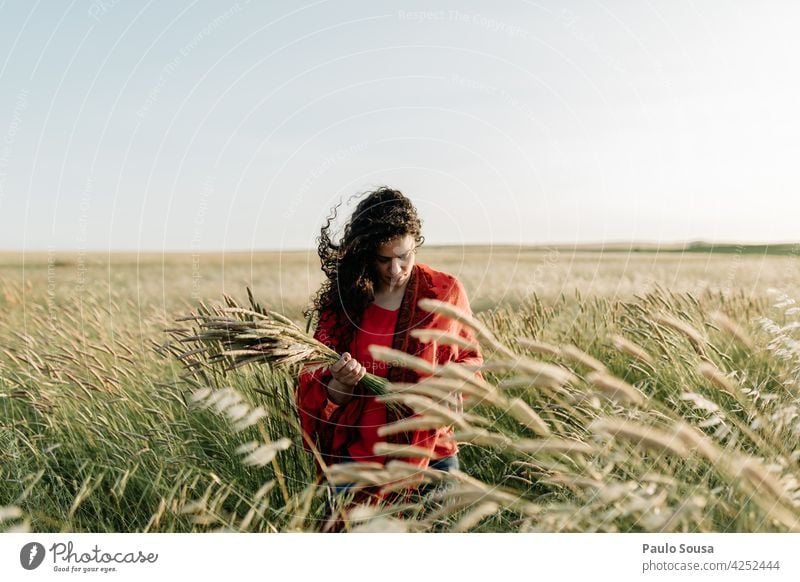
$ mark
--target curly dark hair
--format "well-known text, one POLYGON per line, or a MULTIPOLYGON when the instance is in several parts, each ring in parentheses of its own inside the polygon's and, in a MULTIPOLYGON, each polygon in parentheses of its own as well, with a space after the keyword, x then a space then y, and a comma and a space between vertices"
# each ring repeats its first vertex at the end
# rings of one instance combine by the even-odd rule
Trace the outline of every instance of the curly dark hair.
POLYGON ((344 335, 351 335, 353 329, 359 325, 363 311, 374 298, 375 287, 378 281, 373 267, 378 246, 397 237, 411 235, 415 240, 417 247, 424 243, 424 238, 421 234, 421 221, 412 202, 399 191, 385 186, 357 196, 366 196, 357 206, 345 227, 341 241, 337 244, 332 238, 331 224, 336 217, 340 204, 334 207, 318 237, 318 252, 326 279, 314 297, 310 308, 306 310, 305 316, 319 316, 328 310, 335 315, 344 335))

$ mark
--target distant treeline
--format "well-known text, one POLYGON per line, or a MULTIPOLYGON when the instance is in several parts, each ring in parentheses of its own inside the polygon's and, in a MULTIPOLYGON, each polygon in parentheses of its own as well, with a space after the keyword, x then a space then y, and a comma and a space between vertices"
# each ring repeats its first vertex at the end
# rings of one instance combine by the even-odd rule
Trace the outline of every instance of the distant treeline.
POLYGON ((497 253, 501 252, 517 254, 522 253, 564 252, 575 253, 665 253, 673 254, 692 253, 700 254, 705 253, 726 254, 791 256, 800 257, 800 243, 756 244, 715 243, 699 241, 686 243, 665 243, 637 242, 627 243, 623 242, 603 243, 579 243, 572 245, 561 243, 550 245, 527 245, 519 246, 503 244, 495 245, 465 245, 456 247, 455 245, 425 245, 428 251, 447 251, 457 247, 462 253, 468 250, 497 253))
MULTIPOLYGON (((715 243, 706 242, 674 243, 666 243, 662 244, 645 242, 641 243, 616 243, 583 243, 572 245, 565 244, 520 246, 504 245, 466 245, 461 249, 481 249, 487 251, 521 253, 531 252, 538 253, 552 251, 598 253, 667 253, 672 254, 695 253, 731 254, 750 255, 800 256, 800 243, 755 244, 715 243)), ((430 248, 445 250, 447 246, 438 246, 430 248)))
POLYGON ((788 244, 757 244, 753 245, 735 244, 719 244, 700 242, 687 244, 682 250, 669 250, 669 252, 708 253, 731 254, 764 255, 791 255, 800 256, 800 243, 788 244))

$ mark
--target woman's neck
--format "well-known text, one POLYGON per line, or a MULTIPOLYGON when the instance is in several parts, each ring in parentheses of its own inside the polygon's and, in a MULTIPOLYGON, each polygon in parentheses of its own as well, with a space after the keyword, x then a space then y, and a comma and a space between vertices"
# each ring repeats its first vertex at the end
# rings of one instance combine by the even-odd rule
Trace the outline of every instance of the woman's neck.
POLYGON ((393 310, 397 309, 401 306, 402 302, 408 282, 407 280, 402 286, 394 287, 390 288, 385 286, 375 292, 373 303, 383 308, 393 310))

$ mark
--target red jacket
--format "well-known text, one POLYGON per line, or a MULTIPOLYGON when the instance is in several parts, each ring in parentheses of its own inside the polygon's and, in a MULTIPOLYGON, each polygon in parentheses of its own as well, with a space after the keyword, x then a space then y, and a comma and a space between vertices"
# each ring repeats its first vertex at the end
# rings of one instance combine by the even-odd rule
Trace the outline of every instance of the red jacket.
MULTIPOLYGON (((301 372, 295 395, 306 447, 309 451, 312 445, 321 453, 326 464, 332 464, 347 459, 384 462, 385 458, 371 454, 374 444, 386 439, 377 436, 377 428, 387 422, 386 406, 366 394, 357 385, 354 398, 338 408, 327 401, 327 384, 331 377, 326 368, 311 373, 301 372)), ((452 362, 468 364, 482 364, 480 352, 452 346, 421 342, 407 333, 413 329, 436 329, 450 332, 476 343, 473 332, 461 324, 444 316, 424 311, 417 306, 418 299, 431 298, 448 302, 467 312, 471 312, 465 291, 457 278, 419 263, 414 266, 397 318, 396 330, 392 339, 392 347, 437 364, 452 362)), ((452 435, 452 426, 437 429, 412 431, 399 441, 428 449, 439 458, 457 453, 456 443, 446 439, 452 435)), ((355 340, 346 346, 340 345, 339 339, 347 322, 342 323, 335 313, 326 312, 321 315, 314 337, 339 352, 353 351, 355 340)), ((422 378, 419 373, 410 370, 389 367, 388 378, 395 382, 417 382, 422 378)), ((421 467, 427 467, 428 459, 407 459, 421 467)))

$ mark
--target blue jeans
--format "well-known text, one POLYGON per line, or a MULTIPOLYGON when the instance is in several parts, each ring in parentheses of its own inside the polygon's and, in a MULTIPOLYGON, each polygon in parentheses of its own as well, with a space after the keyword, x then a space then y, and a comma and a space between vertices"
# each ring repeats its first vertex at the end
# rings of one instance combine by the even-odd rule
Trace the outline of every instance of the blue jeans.
POLYGON ((450 472, 454 470, 459 470, 460 466, 459 461, 457 454, 451 456, 431 461, 429 465, 430 469, 438 470, 446 472, 450 472))

